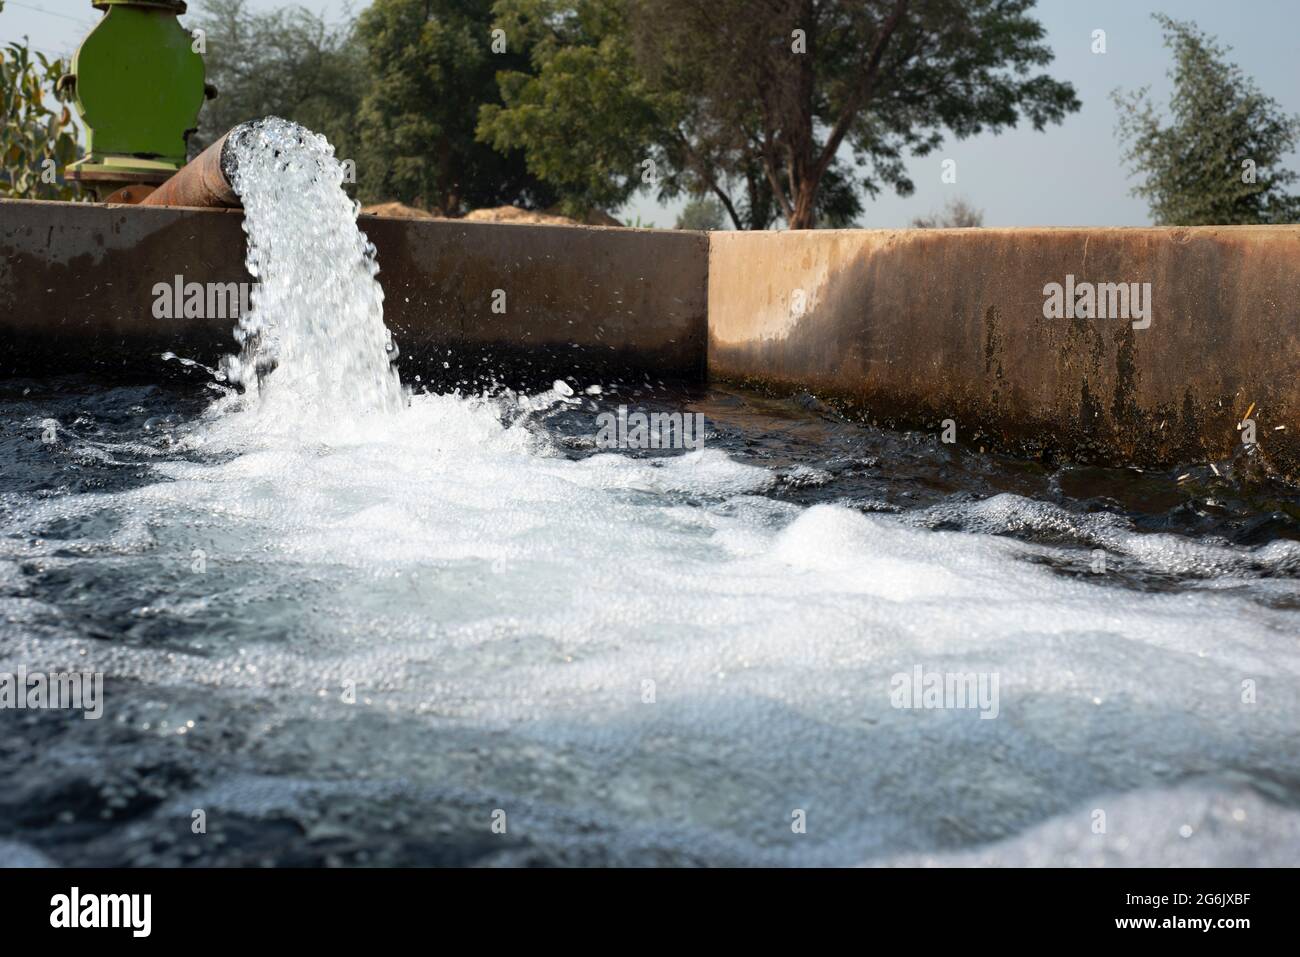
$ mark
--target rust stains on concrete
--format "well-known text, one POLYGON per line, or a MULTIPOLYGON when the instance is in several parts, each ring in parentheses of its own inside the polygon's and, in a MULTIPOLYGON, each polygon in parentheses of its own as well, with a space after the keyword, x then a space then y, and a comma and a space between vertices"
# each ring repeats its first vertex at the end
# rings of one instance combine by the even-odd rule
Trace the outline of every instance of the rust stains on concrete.
MULTIPOLYGON (((572 374, 606 382, 619 377, 703 381, 705 373, 707 237, 684 232, 393 220, 361 216, 360 225, 378 249, 386 319, 401 349, 403 374, 454 384, 498 381, 549 382, 572 374)), ((225 317, 158 319, 153 314, 154 285, 182 276, 186 283, 248 282, 241 211, 40 202, 0 201, 0 376, 30 376, 77 370, 149 379, 167 371, 158 356, 166 350, 209 364, 234 349, 233 322, 225 317)))
POLYGON ((944 418, 955 419, 963 439, 1024 454, 1118 464, 1157 465, 1230 456, 1240 447, 1239 422, 1252 401, 1260 450, 1281 473, 1300 477, 1300 227, 1202 227, 1185 229, 1019 229, 714 233, 710 243, 709 368, 713 377, 779 391, 810 391, 852 413, 884 424, 937 429, 944 418), (1107 315, 1044 318, 1045 288, 1052 282, 1081 291, 1091 286, 1107 315), (1149 320, 1119 317, 1119 283, 1150 291, 1149 320))
MULTIPOLYGON (((386 319, 402 352, 402 372, 437 385, 534 384, 568 376, 607 384, 621 379, 702 382, 708 376, 780 392, 809 391, 853 414, 882 424, 937 429, 944 419, 956 419, 960 440, 1033 456, 1152 466, 1227 457, 1241 448, 1240 422, 1252 405, 1259 452, 1280 474, 1300 479, 1300 227, 1207 227, 1187 229, 1017 229, 710 233, 363 218, 360 223, 379 250, 386 319), (1118 283, 1139 293, 1146 317, 1109 315, 1122 306, 1118 283), (1045 318, 1051 283, 1081 309, 1045 318), (1088 298, 1107 315, 1088 315, 1088 298)), ((155 319, 153 289, 159 282, 245 282, 242 212, 0 200, 0 376, 35 376, 72 370, 148 380, 165 373, 164 350, 210 364, 234 346, 229 318, 155 319)))

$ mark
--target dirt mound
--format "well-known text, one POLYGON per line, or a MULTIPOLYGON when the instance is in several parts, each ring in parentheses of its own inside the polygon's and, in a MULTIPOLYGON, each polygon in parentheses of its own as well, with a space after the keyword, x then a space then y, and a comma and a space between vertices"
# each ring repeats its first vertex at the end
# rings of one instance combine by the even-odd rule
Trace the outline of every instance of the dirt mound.
MULTIPOLYGON (((601 210, 591 210, 579 220, 560 214, 557 206, 544 212, 523 209, 512 204, 497 207, 480 209, 469 212, 463 219, 470 222, 513 223, 567 225, 621 226, 620 222, 601 210)), ((419 220, 443 220, 449 218, 398 202, 394 201, 365 206, 361 209, 362 214, 393 218, 419 220)))
POLYGON ((366 206, 361 209, 362 214, 392 218, 422 220, 433 220, 441 218, 427 211, 413 207, 394 201, 366 206))
POLYGON ((568 217, 551 213, 527 210, 511 205, 474 210, 465 215, 464 220, 473 222, 514 223, 568 225, 582 225, 575 220, 568 217))
MULTIPOLYGON (((622 227, 626 225, 601 209, 593 209, 588 211, 576 222, 583 225, 596 226, 622 227)), ((548 214, 555 214, 558 207, 547 210, 548 214)))

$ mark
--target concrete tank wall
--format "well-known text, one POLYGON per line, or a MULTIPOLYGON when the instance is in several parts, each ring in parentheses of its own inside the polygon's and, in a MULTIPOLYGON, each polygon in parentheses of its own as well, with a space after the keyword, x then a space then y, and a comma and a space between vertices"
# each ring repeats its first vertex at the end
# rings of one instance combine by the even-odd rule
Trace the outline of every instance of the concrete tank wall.
MULTIPOLYGON (((378 249, 386 319, 402 352, 402 371, 455 384, 505 379, 545 382, 570 374, 594 375, 602 382, 621 377, 702 381, 705 371, 707 238, 703 234, 664 231, 397 220, 363 216, 359 224, 378 249)), ((195 318, 157 318, 154 312, 157 283, 246 283, 241 211, 2 201, 0 213, 0 376, 31 376, 72 370, 149 378, 161 374, 160 354, 168 351, 209 364, 235 349, 232 318, 224 313, 195 318)))
MULTIPOLYGON (((378 248, 387 321, 402 351, 402 374, 439 385, 480 385, 496 379, 529 386, 569 375, 611 384, 619 379, 704 381, 705 376, 781 392, 810 391, 851 413, 884 424, 939 430, 951 418, 961 441, 1035 455, 1063 455, 1100 463, 1162 465, 1230 456, 1241 449, 1238 424, 1251 407, 1261 454, 1282 473, 1300 479, 1300 227, 1211 227, 1188 229, 1021 229, 712 233, 416 221, 362 217, 361 225, 378 248), (1044 286, 1075 283, 1150 285, 1150 319, 1044 317, 1044 286), (496 289, 505 293, 505 313, 493 311, 496 289)), ((0 200, 0 378, 80 371, 148 380, 162 375, 164 350, 210 364, 234 347, 231 317, 156 318, 153 309, 159 282, 246 282, 241 212, 0 200)))
POLYGON ((1252 405, 1260 450, 1284 473, 1300 474, 1300 227, 1208 227, 1200 228, 829 231, 711 234, 708 365, 713 378, 785 392, 806 390, 877 422, 939 430, 944 419, 955 420, 959 440, 1034 454, 1063 454, 1091 461, 1156 465, 1230 456, 1242 448, 1238 424, 1252 405), (1150 322, 1112 318, 1044 318, 1045 285, 1066 284, 1070 275, 1078 283, 1150 283, 1150 322))

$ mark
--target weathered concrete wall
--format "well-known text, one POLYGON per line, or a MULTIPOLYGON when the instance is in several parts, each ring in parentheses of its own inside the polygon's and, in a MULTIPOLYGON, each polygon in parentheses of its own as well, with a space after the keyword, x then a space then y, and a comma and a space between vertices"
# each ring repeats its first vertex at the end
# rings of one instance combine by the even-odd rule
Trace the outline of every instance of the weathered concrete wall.
POLYGON ((1111 463, 1168 464, 1231 455, 1242 447, 1237 425, 1253 402, 1259 448, 1283 473, 1300 475, 1300 227, 1206 227, 1183 229, 1021 229, 793 232, 712 234, 710 251, 709 366, 712 377, 784 391, 807 390, 877 422, 938 429, 943 418, 956 420, 959 439, 1034 454, 1058 454, 1111 463), (1117 318, 1044 318, 1045 285, 1066 283, 1071 274, 1077 283, 1151 283, 1150 327, 1117 318))
MULTIPOLYGON (((1241 449, 1237 424, 1252 405, 1260 451, 1284 475, 1300 476, 1300 227, 1089 230, 1062 229, 713 233, 413 221, 362 217, 362 226, 378 248, 387 320, 402 351, 402 372, 441 386, 502 381, 534 384, 562 377, 699 380, 711 376, 779 391, 807 391, 880 423, 937 429, 944 418, 956 420, 960 440, 1019 452, 1154 466, 1227 456, 1241 449), (1044 318, 1045 285, 1075 283, 1150 283, 1150 324, 1114 318, 1044 318), (504 315, 491 308, 498 288, 506 293, 504 315)), ((163 374, 162 351, 210 363, 234 347, 231 318, 155 318, 153 289, 158 282, 246 282, 241 212, 0 201, 0 376, 32 376, 72 370, 151 379, 163 374)))
MULTIPOLYGON (((492 380, 549 381, 567 375, 588 375, 605 382, 622 377, 702 380, 705 373, 707 238, 701 234, 662 231, 415 221, 361 217, 361 226, 378 249, 386 319, 402 352, 402 372, 454 383, 492 380), (505 313, 492 311, 496 289, 504 290, 505 313)), ((230 317, 156 319, 154 286, 182 275, 186 283, 246 282, 241 211, 0 201, 0 376, 30 376, 70 370, 157 378, 164 370, 158 356, 167 350, 209 364, 235 348, 230 317)))

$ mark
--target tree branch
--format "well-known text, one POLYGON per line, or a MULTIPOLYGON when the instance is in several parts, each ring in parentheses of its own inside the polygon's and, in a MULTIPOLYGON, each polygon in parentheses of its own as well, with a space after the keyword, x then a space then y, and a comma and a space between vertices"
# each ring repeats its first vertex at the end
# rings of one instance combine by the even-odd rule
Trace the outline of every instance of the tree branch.
POLYGON ((673 134, 684 151, 690 163, 695 167, 697 172, 720 200, 738 230, 744 229, 730 196, 720 187, 710 165, 703 162, 691 146, 688 138, 679 130, 674 127, 673 134))
POLYGON ((886 48, 908 7, 908 0, 896 0, 893 10, 882 24, 864 66, 860 80, 841 112, 816 163, 815 175, 819 179, 833 161, 836 154, 853 121, 868 98, 886 48))

